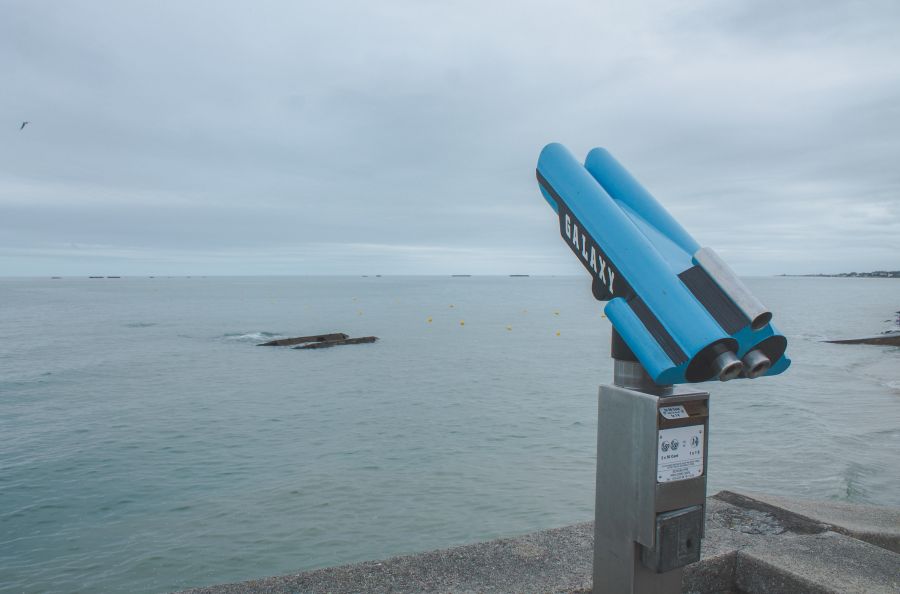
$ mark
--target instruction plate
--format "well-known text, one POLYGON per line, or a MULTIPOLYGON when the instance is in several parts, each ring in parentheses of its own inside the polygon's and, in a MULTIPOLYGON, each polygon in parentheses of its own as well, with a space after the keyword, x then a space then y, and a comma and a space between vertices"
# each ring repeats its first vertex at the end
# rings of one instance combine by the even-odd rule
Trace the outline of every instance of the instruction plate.
POLYGON ((684 418, 688 418, 689 415, 683 405, 675 405, 673 406, 663 406, 659 408, 659 411, 662 416, 667 419, 672 420, 684 418))
POLYGON ((689 426, 667 429, 658 431, 658 450, 657 481, 661 483, 684 480, 701 476, 703 472, 704 425, 693 425, 689 426))

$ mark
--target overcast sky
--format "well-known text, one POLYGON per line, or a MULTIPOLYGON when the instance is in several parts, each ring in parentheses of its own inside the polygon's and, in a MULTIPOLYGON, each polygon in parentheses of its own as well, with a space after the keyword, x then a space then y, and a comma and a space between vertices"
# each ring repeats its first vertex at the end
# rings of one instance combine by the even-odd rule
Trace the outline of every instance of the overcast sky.
POLYGON ((581 159, 593 146, 605 146, 704 244, 714 248, 740 273, 746 275, 900 269, 900 2, 786 1, 617 3, 592 1, 516 2, 456 1, 303 2, 2 0, 0 9, 0 275, 175 274, 581 274, 580 266, 559 237, 555 217, 538 192, 533 169, 543 144, 563 142, 581 159))

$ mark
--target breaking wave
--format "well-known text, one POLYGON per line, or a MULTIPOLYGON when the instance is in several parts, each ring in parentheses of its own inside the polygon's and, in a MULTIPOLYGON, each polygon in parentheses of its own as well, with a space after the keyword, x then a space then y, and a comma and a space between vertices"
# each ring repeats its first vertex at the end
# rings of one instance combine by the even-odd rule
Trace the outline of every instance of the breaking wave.
POLYGON ((257 332, 241 333, 227 333, 222 337, 226 340, 249 342, 253 342, 266 341, 284 337, 282 334, 262 331, 257 332))

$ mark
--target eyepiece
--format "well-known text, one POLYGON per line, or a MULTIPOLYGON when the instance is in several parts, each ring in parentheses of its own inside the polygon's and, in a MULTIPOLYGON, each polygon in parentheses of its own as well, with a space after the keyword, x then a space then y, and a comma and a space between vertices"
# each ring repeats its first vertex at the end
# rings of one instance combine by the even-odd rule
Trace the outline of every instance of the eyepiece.
POLYGON ((772 318, 772 313, 767 310, 761 313, 751 320, 751 327, 754 331, 758 331, 764 327, 770 322, 772 318))
POLYGON ((742 372, 742 364, 735 354, 739 348, 738 341, 730 337, 721 339, 709 344, 698 352, 689 363, 685 371, 685 379, 691 383, 720 379, 724 381, 736 378, 742 372))
POLYGON ((722 381, 728 381, 736 378, 743 372, 743 364, 732 351, 724 351, 712 362, 713 376, 722 381))
POLYGON ((750 351, 744 356, 742 360, 744 372, 747 378, 753 379, 762 375, 771 367, 771 361, 760 349, 755 349, 750 351))

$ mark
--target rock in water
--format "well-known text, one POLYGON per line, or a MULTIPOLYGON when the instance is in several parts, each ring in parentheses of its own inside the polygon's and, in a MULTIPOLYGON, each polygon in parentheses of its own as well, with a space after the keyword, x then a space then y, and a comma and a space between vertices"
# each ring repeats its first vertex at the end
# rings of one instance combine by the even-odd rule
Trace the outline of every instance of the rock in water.
POLYGON ((344 333, 330 333, 332 334, 327 334, 290 338, 274 340, 269 342, 259 344, 256 346, 288 346, 305 343, 318 343, 323 342, 343 340, 348 338, 348 335, 344 333))
POLYGON ((373 343, 379 339, 374 336, 367 336, 369 337, 347 338, 339 340, 316 342, 295 347, 292 348, 296 349, 311 349, 326 348, 341 345, 356 344, 373 343))

